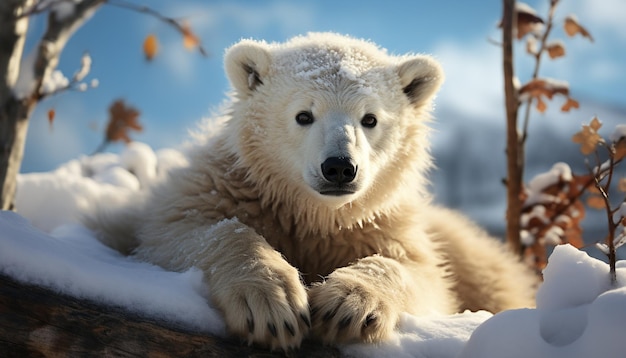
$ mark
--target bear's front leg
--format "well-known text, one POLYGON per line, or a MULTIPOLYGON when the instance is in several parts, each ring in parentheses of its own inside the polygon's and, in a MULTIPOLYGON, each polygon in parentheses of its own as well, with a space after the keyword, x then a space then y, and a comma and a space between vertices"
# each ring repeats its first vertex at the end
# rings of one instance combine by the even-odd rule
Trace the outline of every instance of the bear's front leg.
POLYGON ((223 314, 228 329, 231 333, 243 338, 250 343, 258 343, 273 349, 280 348, 286 351, 297 348, 311 326, 306 288, 302 282, 298 271, 292 266, 258 234, 254 230, 235 220, 219 222, 211 231, 210 246, 205 252, 208 257, 203 257, 201 265, 210 288, 210 296, 213 303, 223 314))
POLYGON ((312 330, 314 335, 325 343, 374 342, 387 339, 397 325, 402 312, 418 313, 429 312, 451 313, 454 306, 445 279, 428 265, 423 266, 411 263, 402 263, 390 258, 375 255, 364 258, 349 266, 337 269, 327 277, 325 281, 313 285, 308 292, 313 324, 312 330))

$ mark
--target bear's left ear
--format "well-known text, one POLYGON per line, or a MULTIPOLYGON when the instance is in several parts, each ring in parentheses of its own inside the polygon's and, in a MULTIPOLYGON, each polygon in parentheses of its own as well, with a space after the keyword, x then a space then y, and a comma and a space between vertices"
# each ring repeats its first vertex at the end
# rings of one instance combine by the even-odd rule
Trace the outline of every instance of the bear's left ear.
POLYGON ((263 81, 269 70, 270 64, 270 54, 267 48, 267 44, 250 40, 244 40, 234 45, 226 51, 225 58, 225 69, 228 77, 232 85, 241 96, 246 97, 252 93, 259 85, 263 84, 263 81))
POLYGON ((440 64, 430 56, 422 55, 417 55, 410 57, 402 62, 397 66, 397 70, 403 91, 407 96, 412 104, 416 106, 420 106, 428 102, 435 94, 443 82, 444 78, 444 74, 440 64))

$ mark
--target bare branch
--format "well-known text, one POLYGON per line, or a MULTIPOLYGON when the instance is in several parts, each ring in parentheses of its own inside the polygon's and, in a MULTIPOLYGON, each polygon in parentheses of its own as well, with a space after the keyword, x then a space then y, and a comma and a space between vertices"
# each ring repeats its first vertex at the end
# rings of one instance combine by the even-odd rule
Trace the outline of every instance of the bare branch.
POLYGON ((75 31, 79 27, 92 16, 99 6, 103 4, 105 0, 85 0, 75 4, 74 12, 60 19, 53 11, 48 14, 48 26, 39 44, 34 67, 34 77, 37 84, 34 93, 31 94, 31 98, 37 102, 47 95, 41 91, 42 86, 44 82, 52 73, 56 69, 60 55, 67 41, 75 31))
MULTIPOLYGON (((114 6, 149 15, 154 17, 168 24, 176 29, 181 35, 185 36, 189 36, 189 29, 185 27, 183 22, 170 17, 165 16, 153 9, 147 6, 137 5, 127 1, 123 0, 103 0, 109 5, 114 6)), ((197 46, 200 54, 206 57, 208 53, 200 42, 198 40, 197 46)))

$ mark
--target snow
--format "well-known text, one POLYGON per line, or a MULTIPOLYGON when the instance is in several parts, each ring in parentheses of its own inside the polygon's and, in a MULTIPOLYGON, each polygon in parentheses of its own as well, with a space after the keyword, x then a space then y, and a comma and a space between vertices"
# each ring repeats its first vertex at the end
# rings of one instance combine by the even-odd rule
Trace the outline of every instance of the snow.
POLYGON ((539 203, 551 202, 555 200, 555 196, 548 195, 542 192, 544 189, 561 181, 568 182, 572 181, 573 178, 571 169, 567 163, 561 162, 556 162, 549 171, 535 176, 529 183, 526 190, 528 197, 525 203, 526 206, 530 206, 539 203))
POLYGON ((618 125, 617 125, 612 133, 609 137, 609 139, 612 143, 616 143, 620 141, 621 140, 626 138, 626 124, 620 124, 618 125))
POLYGON ((496 315, 477 328, 459 356, 460 358, 479 357, 519 358, 534 357, 563 357, 574 358, 597 357, 624 357, 623 334, 626 330, 626 264, 619 261, 617 272, 619 286, 612 288, 610 284, 608 265, 568 245, 556 246, 544 272, 544 281, 537 294, 537 308, 508 311, 496 315))
POLYGON ((25 98, 31 94, 35 87, 36 83, 35 84, 34 66, 37 52, 34 50, 24 57, 19 67, 19 74, 15 83, 13 87, 13 93, 16 97, 21 99, 25 98))
POLYGON ((54 70, 50 75, 45 77, 40 91, 43 94, 51 94, 66 88, 69 86, 69 80, 65 76, 60 70, 54 70))
POLYGON ((73 77, 73 81, 82 81, 89 73, 91 68, 92 62, 90 55, 86 51, 81 58, 81 66, 77 72, 76 71, 73 77))
MULTIPOLYGON (((0 272, 23 282, 49 287, 55 291, 113 306, 122 307, 136 313, 220 336, 225 336, 225 328, 219 313, 206 302, 210 288, 203 283, 201 272, 194 269, 181 273, 169 272, 159 267, 124 256, 101 244, 90 231, 79 224, 80 215, 93 209, 93 205, 110 205, 160 180, 169 168, 187 164, 181 152, 171 149, 155 152, 145 144, 134 143, 119 155, 105 153, 73 160, 50 172, 20 175, 16 205, 20 214, 6 211, 0 213, 0 272)), ((537 308, 506 311, 495 315, 485 312, 469 312, 448 316, 414 316, 403 313, 397 332, 387 341, 377 344, 352 344, 339 346, 344 355, 350 357, 397 357, 488 358, 543 357, 560 358, 605 357, 624 357, 623 333, 626 329, 626 262, 617 262, 617 287, 610 286, 608 265, 570 246, 556 246, 544 274, 544 281, 537 294, 537 308)))

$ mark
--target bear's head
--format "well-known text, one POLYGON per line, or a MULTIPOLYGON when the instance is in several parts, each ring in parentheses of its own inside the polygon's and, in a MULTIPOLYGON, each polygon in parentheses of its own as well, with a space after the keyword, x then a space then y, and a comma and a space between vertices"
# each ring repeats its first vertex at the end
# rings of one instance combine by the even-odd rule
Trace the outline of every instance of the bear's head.
POLYGON ((370 42, 330 33, 313 33, 279 44, 244 40, 228 49, 225 58, 225 66, 235 97, 229 126, 241 161, 249 169, 251 177, 270 191, 273 200, 291 196, 306 197, 304 203, 337 208, 358 203, 378 208, 393 197, 423 194, 424 174, 431 162, 428 152, 427 125, 432 99, 443 81, 443 74, 439 64, 429 56, 421 55, 392 56, 370 42))

